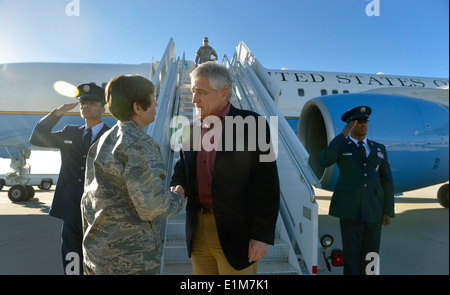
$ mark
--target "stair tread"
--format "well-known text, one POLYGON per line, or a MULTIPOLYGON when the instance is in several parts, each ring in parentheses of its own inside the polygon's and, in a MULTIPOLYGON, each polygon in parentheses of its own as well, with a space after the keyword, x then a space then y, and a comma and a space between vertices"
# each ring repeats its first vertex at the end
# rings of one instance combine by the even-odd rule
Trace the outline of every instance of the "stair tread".
MULTIPOLYGON (((277 263, 260 261, 258 268, 258 275, 294 275, 298 274, 298 270, 288 263, 277 263)), ((164 267, 163 275, 193 275, 192 267, 191 263, 180 263, 168 264, 166 263, 164 267)))

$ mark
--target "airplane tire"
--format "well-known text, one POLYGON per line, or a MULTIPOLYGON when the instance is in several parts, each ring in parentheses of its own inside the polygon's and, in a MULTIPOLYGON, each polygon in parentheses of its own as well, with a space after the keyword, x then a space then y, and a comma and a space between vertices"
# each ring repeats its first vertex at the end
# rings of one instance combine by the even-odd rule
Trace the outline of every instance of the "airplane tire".
POLYGON ((25 201, 28 197, 28 191, 25 186, 21 185, 14 185, 9 189, 8 194, 9 199, 13 202, 20 202, 25 201))
POLYGON ((445 184, 439 188, 437 195, 438 201, 440 204, 441 205, 446 208, 449 208, 449 184, 445 184))
POLYGON ((25 185, 25 187, 27 191, 27 199, 33 198, 35 196, 35 192, 34 188, 30 185, 25 185))

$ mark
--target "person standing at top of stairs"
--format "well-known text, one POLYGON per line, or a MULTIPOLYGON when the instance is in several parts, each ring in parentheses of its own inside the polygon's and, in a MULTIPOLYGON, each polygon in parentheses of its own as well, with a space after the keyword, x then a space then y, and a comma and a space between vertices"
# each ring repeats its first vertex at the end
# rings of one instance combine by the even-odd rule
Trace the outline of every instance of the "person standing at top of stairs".
POLYGON ((203 37, 203 45, 198 48, 196 52, 195 65, 197 67, 199 63, 201 64, 208 61, 216 61, 218 60, 218 56, 216 52, 212 47, 208 45, 209 41, 207 37, 203 37), (213 55, 215 59, 211 59, 211 55, 213 55))

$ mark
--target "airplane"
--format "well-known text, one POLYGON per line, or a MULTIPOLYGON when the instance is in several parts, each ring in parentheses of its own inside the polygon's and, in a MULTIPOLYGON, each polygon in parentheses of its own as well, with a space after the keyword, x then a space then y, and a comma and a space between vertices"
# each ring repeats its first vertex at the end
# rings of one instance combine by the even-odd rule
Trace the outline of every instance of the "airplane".
MULTIPOLYGON (((17 63, 13 64, 0 64, 0 123, 2 127, 0 133, 0 158, 10 158, 12 171, 6 174, 6 180, 0 179, 3 185, 9 182, 13 184, 8 192, 8 197, 13 201, 23 201, 34 195, 34 189, 28 183, 28 170, 26 166, 26 161, 30 156, 32 150, 52 150, 47 148, 32 146, 28 141, 35 124, 43 117, 53 110, 66 103, 76 102, 76 98, 67 97, 63 91, 58 92, 56 86, 60 82, 70 81, 69 85, 75 86, 88 82, 92 82, 105 87, 107 82, 112 78, 123 73, 134 73, 149 76, 154 69, 154 64, 127 65, 46 63, 17 63)), ((55 127, 55 130, 60 130, 68 124, 81 125, 85 124, 84 120, 80 115, 79 109, 77 108, 64 115, 55 127)), ((103 115, 103 120, 107 125, 112 126, 117 122, 108 112, 103 115)))
MULTIPOLYGON (((339 172, 337 164, 325 169, 318 164, 317 159, 318 155, 336 135, 340 133, 345 124, 340 118, 344 112, 358 105, 370 105, 373 111, 370 120, 368 138, 384 144, 387 149, 394 180, 395 194, 400 195, 404 192, 449 181, 449 78, 418 77, 389 75, 383 73, 373 74, 280 70, 267 69, 268 73, 281 88, 281 94, 278 99, 278 107, 310 155, 309 164, 320 181, 323 189, 333 191, 338 178, 339 172)), ((443 207, 449 208, 449 184, 445 183, 438 191, 437 199, 443 207)))
POLYGON ((278 107, 288 121, 292 128, 297 132, 298 118, 305 103, 315 97, 339 94, 345 94, 359 92, 369 93, 392 94, 419 98, 429 100, 449 106, 449 79, 445 78, 417 77, 390 75, 383 73, 371 74, 305 71, 299 71, 283 69, 281 70, 274 70, 268 69, 268 74, 275 80, 282 90, 279 100, 278 107))
MULTIPOLYGON (((449 159, 448 155, 449 141, 449 78, 418 77, 378 74, 347 73, 263 68, 281 90, 274 102, 310 155, 309 163, 324 189, 333 190, 338 174, 338 167, 334 166, 324 169, 318 166, 315 157, 333 138, 343 127, 340 116, 344 111, 359 105, 370 105, 373 110, 368 138, 386 144, 393 173, 396 193, 403 192, 448 181, 449 159)), ((140 74, 149 78, 154 72, 159 62, 130 65, 126 64, 37 63, 18 63, 0 64, 0 157, 19 161, 15 173, 22 182, 19 187, 26 184, 23 169, 30 150, 49 150, 29 145, 28 140, 35 124, 44 116, 61 105, 73 101, 55 90, 54 86, 57 81, 65 81, 73 85, 92 82, 104 87, 111 78, 121 74, 140 74)), ((80 117, 79 111, 75 110, 63 116, 53 130, 59 130, 68 124, 84 124, 84 120, 80 117)), ((442 186, 438 193, 438 199, 444 207, 448 207, 448 195, 449 187, 448 183, 442 186)), ((117 121, 107 112, 104 117, 105 123, 111 126, 117 121)), ((13 186, 8 193, 14 195, 13 186)), ((193 62, 189 61, 187 65, 192 67, 193 62)))

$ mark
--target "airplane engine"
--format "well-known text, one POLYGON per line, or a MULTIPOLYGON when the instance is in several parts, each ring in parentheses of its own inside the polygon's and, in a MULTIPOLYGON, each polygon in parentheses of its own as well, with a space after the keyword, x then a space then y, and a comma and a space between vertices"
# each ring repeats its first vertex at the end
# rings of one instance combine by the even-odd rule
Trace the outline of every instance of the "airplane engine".
MULTIPOLYGON (((354 93, 317 97, 307 102, 302 109, 298 126, 298 136, 310 155, 309 163, 325 190, 333 190, 337 181, 339 172, 337 164, 323 169, 316 160, 319 154, 342 129, 346 124, 341 119, 341 115, 346 111, 354 107, 366 105, 372 108, 369 124, 368 139, 376 141, 386 146, 393 176, 395 193, 399 193, 449 181, 449 106, 421 99, 395 95, 354 93)), ((439 190, 438 197, 439 201, 444 207, 448 207, 448 183, 439 190)))

